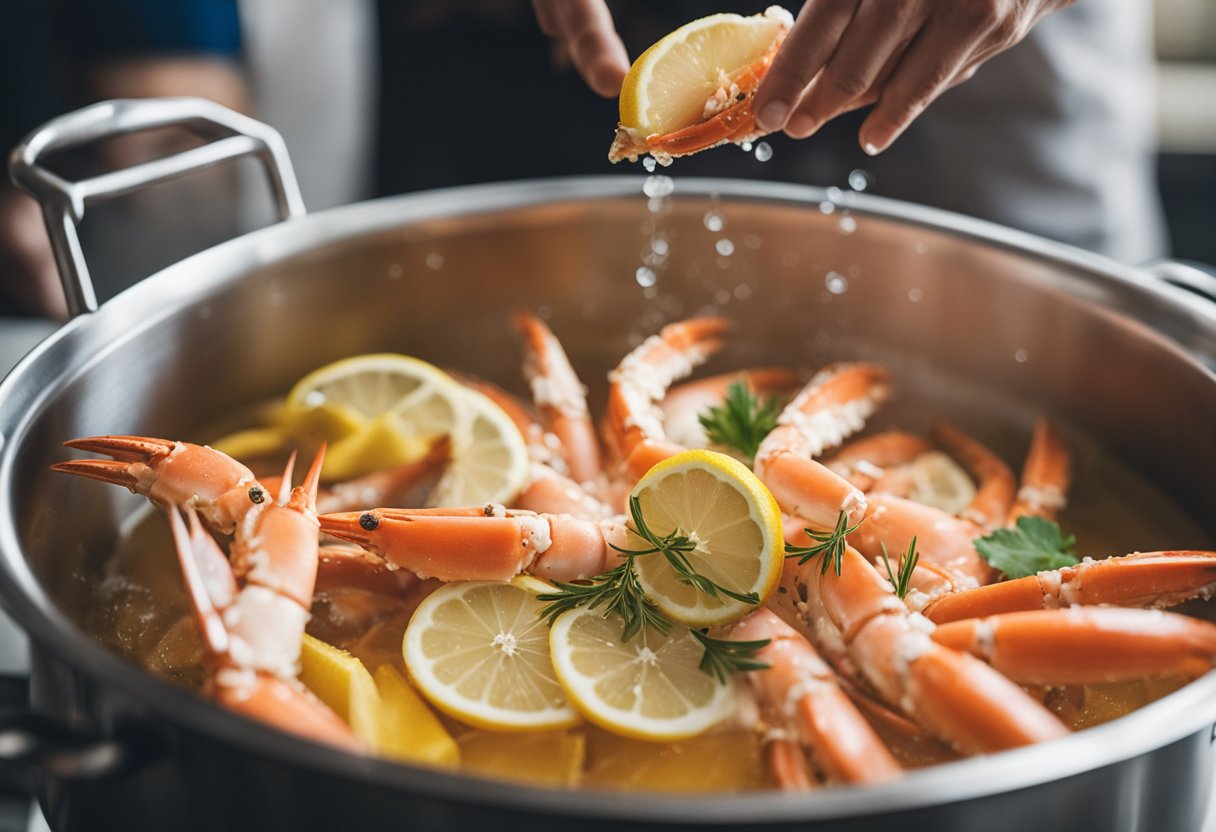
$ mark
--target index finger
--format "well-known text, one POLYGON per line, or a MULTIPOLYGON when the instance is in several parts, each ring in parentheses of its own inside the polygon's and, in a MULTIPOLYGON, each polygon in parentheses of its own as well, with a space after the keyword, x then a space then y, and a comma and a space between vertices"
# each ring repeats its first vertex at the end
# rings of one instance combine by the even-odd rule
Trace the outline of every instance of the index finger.
POLYGON ((807 0, 757 90, 754 103, 757 125, 763 130, 773 132, 783 128, 806 87, 833 54, 845 30, 853 18, 860 0, 807 0))

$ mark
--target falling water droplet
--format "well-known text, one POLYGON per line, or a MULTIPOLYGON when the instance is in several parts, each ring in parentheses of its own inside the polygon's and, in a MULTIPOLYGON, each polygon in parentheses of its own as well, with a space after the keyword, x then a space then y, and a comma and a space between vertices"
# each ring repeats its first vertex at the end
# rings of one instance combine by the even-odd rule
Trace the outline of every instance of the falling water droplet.
POLYGON ((745 141, 740 145, 741 149, 745 152, 751 152, 753 148, 753 144, 749 141, 745 141))
POLYGON ((642 163, 645 170, 649 173, 653 173, 657 165, 656 160, 652 157, 648 156, 643 158, 642 163))
POLYGON ((638 285, 644 288, 648 288, 654 286, 657 280, 657 276, 653 269, 646 266, 640 266, 635 273, 635 278, 638 285))
POLYGON ((832 295, 840 295, 846 293, 848 286, 848 279, 843 275, 835 271, 829 271, 825 277, 825 287, 832 295))
POLYGON ((835 203, 828 201, 824 201, 819 204, 819 209, 823 214, 828 215, 832 214, 836 209, 835 203))
POLYGON ((645 178, 643 185, 643 192, 647 197, 656 198, 666 197, 672 194, 674 190, 674 183, 671 177, 663 175, 653 175, 645 178))
POLYGON ((915 244, 914 250, 917 255, 925 255, 929 253, 929 248, 927 244, 922 242, 919 242, 915 244))
POLYGON ((715 248, 720 256, 727 257, 734 253, 734 243, 729 239, 723 238, 716 241, 715 248))
POLYGON ((388 278, 396 280, 401 278, 403 274, 403 267, 399 264, 393 264, 388 267, 387 274, 388 278))
POLYGON ((921 288, 911 288, 908 293, 908 298, 910 302, 915 303, 920 302, 924 294, 921 288))
POLYGON ((665 238, 659 237, 651 238, 650 244, 650 248, 653 253, 662 257, 667 255, 669 252, 669 243, 665 238))
POLYGON ((445 261, 443 255, 437 252, 431 252, 426 255, 425 262, 428 267, 433 270, 438 270, 442 268, 445 261))
POLYGON ((1027 350, 1023 348, 1019 348, 1014 355, 1015 361, 1019 363, 1026 363, 1028 359, 1028 354, 1027 350))
POLYGON ((761 162, 765 162, 771 159, 773 154, 772 147, 766 142, 762 141, 756 144, 754 152, 755 158, 761 162))
POLYGON ((711 210, 704 215, 703 221, 704 227, 712 232, 720 232, 725 226, 725 219, 718 211, 711 210))
POLYGON ((846 213, 841 216, 839 223, 839 228, 842 234, 851 234, 855 232, 857 227, 856 219, 846 213))
POLYGON ((841 189, 834 186, 830 186, 825 191, 826 196, 831 202, 836 203, 841 200, 843 193, 841 189))
POLYGON ((856 169, 851 171, 848 177, 848 181, 849 187, 858 192, 864 191, 871 187, 874 183, 874 178, 872 174, 867 171, 860 169, 856 169))

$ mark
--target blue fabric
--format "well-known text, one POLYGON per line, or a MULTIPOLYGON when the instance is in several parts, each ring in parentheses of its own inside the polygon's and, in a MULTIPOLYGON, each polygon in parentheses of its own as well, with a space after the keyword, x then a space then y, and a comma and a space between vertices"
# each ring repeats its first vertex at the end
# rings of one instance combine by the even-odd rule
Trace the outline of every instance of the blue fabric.
POLYGON ((202 52, 235 56, 241 47, 237 0, 59 0, 74 55, 86 58, 153 53, 202 52))

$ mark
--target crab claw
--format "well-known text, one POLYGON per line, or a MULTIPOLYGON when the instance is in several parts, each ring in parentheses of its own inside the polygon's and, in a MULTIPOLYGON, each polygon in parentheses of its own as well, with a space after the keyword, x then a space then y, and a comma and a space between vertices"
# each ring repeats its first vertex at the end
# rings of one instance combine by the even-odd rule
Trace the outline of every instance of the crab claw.
POLYGON ((409 570, 423 578, 434 577, 447 581, 470 580, 508 580, 522 572, 559 580, 575 580, 599 574, 614 557, 607 541, 624 535, 623 528, 567 516, 503 510, 496 506, 469 508, 439 509, 381 509, 323 515, 319 518, 321 531, 369 550, 395 566, 409 570))
POLYGON ((252 506, 269 499, 269 495, 246 466, 226 455, 209 447, 163 439, 135 436, 100 436, 74 439, 64 443, 68 448, 109 455, 113 460, 73 460, 52 464, 52 470, 123 486, 160 506, 194 506, 212 530, 222 534, 231 534, 237 523, 252 506))

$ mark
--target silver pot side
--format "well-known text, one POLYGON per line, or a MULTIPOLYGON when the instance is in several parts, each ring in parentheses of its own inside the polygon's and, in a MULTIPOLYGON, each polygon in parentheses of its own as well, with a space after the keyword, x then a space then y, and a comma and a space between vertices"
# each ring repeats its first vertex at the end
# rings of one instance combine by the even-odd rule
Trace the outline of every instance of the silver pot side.
MULTIPOLYGON (((874 358, 894 365, 901 392, 892 417, 918 428, 925 404, 1017 458, 1036 412, 1044 409, 1153 482, 1200 522, 1179 521, 1178 533, 1215 535, 1216 313, 1135 272, 1089 255, 964 218, 858 195, 843 196, 825 214, 825 191, 746 182, 679 180, 670 213, 651 214, 634 178, 612 177, 458 189, 368 203, 286 222, 217 247, 173 266, 60 331, 30 355, 0 387, 0 566, 5 604, 33 635, 47 670, 37 687, 46 709, 105 730, 136 720, 164 720, 171 743, 250 754, 298 792, 297 774, 382 805, 437 805, 434 818, 472 817, 507 810, 543 823, 617 821, 824 825, 852 818, 851 828, 879 828, 901 816, 952 828, 1093 825, 1132 829, 1169 817, 1172 829, 1197 827, 1211 774, 1210 729, 1216 718, 1213 675, 1129 717, 1057 743, 911 773, 903 782, 866 790, 836 789, 804 798, 685 799, 557 793, 488 784, 338 755, 248 724, 136 670, 82 637, 78 625, 122 521, 140 502, 129 495, 50 474, 64 438, 104 432, 197 437, 250 401, 283 392, 298 376, 328 361, 357 352, 399 351, 476 373, 523 393, 506 314, 516 306, 543 310, 592 388, 593 407, 603 405, 603 375, 636 338, 668 319, 715 310, 736 320, 735 347, 716 367, 769 363, 816 365, 839 358, 874 358), (635 278, 652 230, 669 241, 670 252, 649 299, 635 278), (702 219, 712 209, 726 218, 724 231, 709 232, 702 219), (735 245, 728 257, 714 246, 724 236, 735 245), (846 209, 856 225, 849 234, 839 224, 846 209), (843 293, 829 289, 832 274, 846 281, 843 293)), ((1135 538, 1160 529, 1121 531, 1127 550, 1186 543, 1135 538)))

